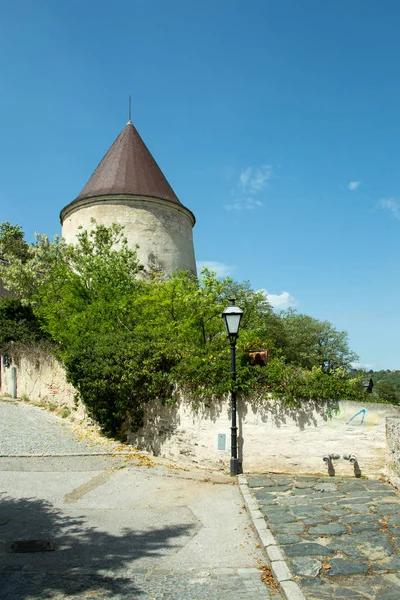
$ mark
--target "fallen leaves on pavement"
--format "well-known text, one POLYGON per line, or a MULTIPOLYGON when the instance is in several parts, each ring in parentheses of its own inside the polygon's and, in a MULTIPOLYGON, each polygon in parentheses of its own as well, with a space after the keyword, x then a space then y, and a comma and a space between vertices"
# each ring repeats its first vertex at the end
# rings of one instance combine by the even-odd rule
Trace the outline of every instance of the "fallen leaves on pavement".
POLYGON ((261 576, 261 580, 264 584, 273 589, 277 589, 278 585, 275 580, 270 567, 268 565, 264 565, 260 567, 261 572, 262 570, 261 576))

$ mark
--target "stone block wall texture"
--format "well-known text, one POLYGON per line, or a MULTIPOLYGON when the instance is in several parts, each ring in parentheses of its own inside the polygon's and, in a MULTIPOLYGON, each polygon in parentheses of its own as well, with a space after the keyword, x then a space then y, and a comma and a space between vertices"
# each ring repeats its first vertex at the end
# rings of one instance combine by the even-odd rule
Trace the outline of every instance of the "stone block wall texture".
POLYGON ((399 490, 400 488, 400 418, 390 417, 386 421, 387 452, 386 461, 389 479, 399 490))
MULTIPOLYGON (((343 401, 327 404, 306 403, 300 409, 288 407, 277 401, 260 401, 250 399, 238 402, 239 456, 242 460, 244 472, 271 472, 327 474, 327 466, 322 457, 327 454, 355 454, 362 475, 378 476, 386 474, 386 418, 391 417, 400 417, 400 407, 389 405, 343 401)), ((230 404, 228 400, 217 402, 208 408, 200 405, 196 408, 182 397, 176 404, 164 407, 151 404, 146 407, 145 428, 130 436, 130 441, 138 447, 178 462, 187 461, 202 466, 227 469, 230 457, 230 404), (225 450, 218 449, 218 438, 225 435, 225 450)), ((342 458, 333 462, 336 475, 355 476, 354 465, 342 458)))
MULTIPOLYGON (((278 401, 253 399, 238 402, 239 454, 245 472, 277 472, 327 475, 327 465, 322 461, 325 454, 355 454, 362 475, 375 476, 397 473, 400 481, 400 407, 391 405, 343 401, 319 404, 308 402, 297 408, 290 408, 278 401)), ((209 405, 197 404, 182 396, 176 402, 163 406, 156 401, 145 406, 145 426, 137 432, 128 434, 129 443, 177 463, 197 465, 204 468, 228 470, 230 455, 230 403, 228 399, 216 401, 209 405)), ((20 398, 24 393, 32 400, 46 404, 51 403, 74 409, 74 389, 66 381, 63 367, 53 357, 41 355, 40 357, 24 356, 11 364, 17 368, 17 393, 20 398)), ((336 475, 354 476, 354 466, 342 458, 333 462, 336 475)), ((1 394, 11 394, 11 368, 4 367, 2 360, 1 373, 1 394)), ((79 406, 74 418, 85 418, 84 408, 79 406)))
POLYGON ((13 358, 10 367, 4 367, 2 356, 1 363, 1 394, 12 395, 12 367, 16 367, 17 397, 22 398, 26 397, 33 402, 44 405, 61 408, 68 408, 74 415, 77 420, 82 420, 87 417, 83 406, 75 403, 75 389, 66 380, 65 371, 61 363, 59 362, 47 352, 33 350, 31 355, 19 355, 13 358))
POLYGON ((139 261, 143 264, 146 269, 153 268, 162 269, 165 273, 170 274, 177 270, 187 270, 196 273, 192 228, 194 223, 193 218, 187 209, 167 201, 150 198, 146 201, 139 198, 128 197, 124 199, 120 197, 108 197, 99 200, 91 199, 80 202, 77 206, 70 209, 65 217, 62 228, 62 234, 67 243, 74 243, 80 226, 88 230, 93 229, 92 218, 99 224, 108 226, 114 223, 124 226, 123 232, 128 241, 128 245, 132 248, 138 245, 137 253, 139 261))

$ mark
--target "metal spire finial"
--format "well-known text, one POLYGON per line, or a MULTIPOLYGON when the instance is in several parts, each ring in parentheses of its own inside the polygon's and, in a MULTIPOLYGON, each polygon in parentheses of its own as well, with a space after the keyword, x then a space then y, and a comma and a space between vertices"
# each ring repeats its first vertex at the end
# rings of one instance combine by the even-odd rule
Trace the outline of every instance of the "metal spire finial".
POLYGON ((129 123, 133 122, 131 120, 131 95, 129 95, 129 99, 128 112, 128 116, 129 118, 128 123, 129 123))

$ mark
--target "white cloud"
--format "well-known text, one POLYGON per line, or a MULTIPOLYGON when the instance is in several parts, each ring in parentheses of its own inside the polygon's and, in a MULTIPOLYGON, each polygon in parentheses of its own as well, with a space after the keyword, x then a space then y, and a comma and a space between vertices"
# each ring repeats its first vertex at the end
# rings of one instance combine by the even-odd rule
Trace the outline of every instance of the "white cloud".
POLYGON ((260 200, 249 197, 244 197, 242 198, 237 198, 231 203, 225 204, 225 209, 229 211, 232 210, 252 210, 259 206, 261 206, 264 204, 260 200))
POLYGON ((358 189, 361 184, 361 181, 352 181, 348 183, 348 188, 350 191, 354 191, 358 189))
POLYGON ((239 179, 239 184, 244 194, 256 194, 263 190, 266 185, 267 181, 271 178, 273 173, 271 165, 264 165, 260 167, 248 167, 240 174, 239 179))
POLYGON ((351 363, 352 368, 359 370, 364 370, 366 371, 373 370, 374 366, 373 364, 357 362, 358 361, 351 363))
POLYGON ((400 204, 393 198, 387 198, 385 199, 381 199, 378 204, 379 207, 385 210, 387 210, 391 212, 396 219, 400 220, 400 204))
POLYGON ((235 269, 235 266, 230 266, 220 262, 214 261, 197 261, 196 264, 198 273, 200 273, 201 269, 204 267, 215 272, 218 277, 225 277, 232 274, 235 269))
POLYGON ((272 167, 269 165, 263 165, 259 167, 248 167, 240 173, 235 187, 231 190, 232 202, 225 204, 225 209, 229 211, 232 210, 252 210, 263 205, 263 202, 256 197, 266 186, 268 181, 273 175, 272 167))
POLYGON ((279 294, 271 294, 266 290, 260 290, 263 291, 268 301, 272 307, 279 310, 283 310, 295 306, 297 302, 293 296, 288 292, 284 291, 279 294))

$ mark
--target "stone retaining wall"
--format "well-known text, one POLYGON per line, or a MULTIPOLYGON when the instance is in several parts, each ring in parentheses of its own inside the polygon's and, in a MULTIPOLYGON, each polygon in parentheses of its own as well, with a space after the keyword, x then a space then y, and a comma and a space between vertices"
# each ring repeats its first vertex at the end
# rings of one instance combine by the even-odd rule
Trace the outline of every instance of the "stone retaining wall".
MULTIPOLYGON (((290 408, 277 401, 257 401, 253 400, 239 402, 238 409, 239 441, 239 457, 243 460, 243 472, 327 473, 327 466, 322 457, 327 454, 355 454, 361 474, 379 476, 385 474, 386 458, 386 417, 400 417, 400 407, 389 405, 343 401, 336 403, 325 404, 305 403, 300 409, 290 408)), ((130 441, 139 447, 175 461, 187 461, 201 466, 227 469, 230 457, 230 405, 228 401, 220 401, 207 408, 203 404, 196 407, 182 397, 178 403, 163 407, 152 402, 146 408, 145 427, 135 434, 130 434, 130 441)), ((355 475, 354 467, 349 461, 342 459, 332 461, 336 475, 355 475)))
POLYGON ((86 415, 83 405, 75 402, 75 389, 66 380, 65 371, 61 363, 56 360, 45 348, 33 347, 28 350, 29 354, 21 353, 20 348, 11 360, 10 366, 6 366, 7 357, 1 357, 1 389, 1 394, 11 396, 13 392, 12 385, 12 368, 16 369, 16 385, 17 397, 29 400, 37 404, 42 405, 59 412, 65 409, 78 420, 86 419, 86 415))
POLYGON ((393 485, 400 489, 400 418, 391 417, 386 420, 387 453, 386 456, 386 461, 389 479, 393 485))
MULTIPOLYGON (((390 473, 386 468, 387 459, 394 480, 397 472, 400 482, 400 406, 369 403, 364 404, 346 401, 316 404, 304 403, 300 409, 287 407, 278 401, 253 400, 238 402, 239 454, 245 472, 271 472, 327 474, 327 465, 322 461, 325 454, 353 454, 357 457, 360 472, 368 476, 378 476, 390 473)), ((213 469, 228 469, 230 457, 230 404, 228 400, 215 401, 209 406, 194 403, 182 396, 177 402, 164 406, 157 402, 149 403, 145 409, 145 428, 128 436, 130 443, 175 462, 190 464, 213 469)), ((84 419, 86 415, 82 405, 75 406, 73 387, 66 382, 64 369, 54 358, 42 352, 35 355, 31 350, 29 355, 22 355, 8 367, 1 363, 1 394, 11 394, 11 368, 16 367, 18 397, 25 395, 32 401, 46 405, 69 408, 72 418, 84 419)), ((332 462, 336 475, 354 475, 354 466, 342 458, 332 462)))

